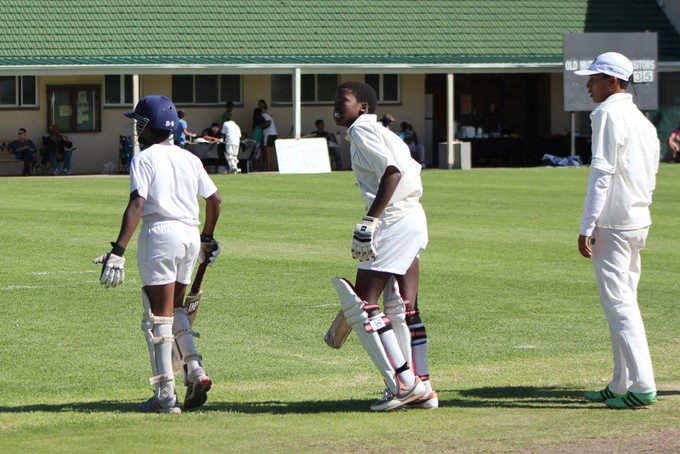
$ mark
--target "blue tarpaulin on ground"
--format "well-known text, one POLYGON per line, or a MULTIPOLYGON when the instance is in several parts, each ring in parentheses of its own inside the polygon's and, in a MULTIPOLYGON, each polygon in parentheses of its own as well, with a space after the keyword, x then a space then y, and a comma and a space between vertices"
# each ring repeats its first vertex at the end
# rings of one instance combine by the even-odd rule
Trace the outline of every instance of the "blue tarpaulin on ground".
POLYGON ((541 164, 545 166, 574 166, 578 167, 583 165, 582 159, 578 156, 563 157, 559 157, 549 154, 544 154, 541 160, 541 164))

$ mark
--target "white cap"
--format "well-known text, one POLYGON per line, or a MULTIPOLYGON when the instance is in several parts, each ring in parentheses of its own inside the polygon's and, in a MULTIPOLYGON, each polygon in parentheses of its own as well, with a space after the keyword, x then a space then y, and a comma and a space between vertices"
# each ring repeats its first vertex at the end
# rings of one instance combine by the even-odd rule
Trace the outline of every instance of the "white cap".
POLYGON ((596 58, 587 69, 575 71, 575 74, 580 75, 584 75, 603 74, 615 77, 624 81, 628 81, 633 73, 634 69, 633 65, 628 58, 621 54, 616 52, 606 52, 596 57, 596 58))

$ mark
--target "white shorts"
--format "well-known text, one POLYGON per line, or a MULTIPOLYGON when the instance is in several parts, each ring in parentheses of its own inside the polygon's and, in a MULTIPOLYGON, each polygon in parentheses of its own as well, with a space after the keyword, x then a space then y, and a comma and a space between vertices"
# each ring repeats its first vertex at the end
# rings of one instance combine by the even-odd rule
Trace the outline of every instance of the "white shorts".
POLYGON ((358 267, 360 269, 377 271, 400 275, 404 275, 420 252, 426 248, 428 242, 427 223, 423 207, 419 204, 411 212, 396 222, 388 226, 383 220, 374 234, 374 245, 376 252, 376 256, 373 260, 365 262, 359 262, 358 267))
POLYGON ((198 227, 188 225, 182 222, 174 220, 162 220, 143 224, 138 239, 137 263, 143 286, 152 285, 162 285, 177 282, 188 285, 191 281, 194 268, 200 248, 200 235, 198 227))

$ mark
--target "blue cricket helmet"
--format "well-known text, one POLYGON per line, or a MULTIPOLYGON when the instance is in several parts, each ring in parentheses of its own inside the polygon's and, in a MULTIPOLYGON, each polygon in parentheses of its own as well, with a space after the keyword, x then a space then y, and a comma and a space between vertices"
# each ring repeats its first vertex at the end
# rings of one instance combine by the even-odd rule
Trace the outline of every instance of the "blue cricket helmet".
POLYGON ((141 136, 142 132, 146 126, 161 130, 174 131, 179 124, 179 120, 176 107, 170 99, 161 95, 148 95, 139 101, 135 108, 134 112, 129 112, 124 114, 126 117, 134 119, 137 123, 136 127, 138 136, 141 136))

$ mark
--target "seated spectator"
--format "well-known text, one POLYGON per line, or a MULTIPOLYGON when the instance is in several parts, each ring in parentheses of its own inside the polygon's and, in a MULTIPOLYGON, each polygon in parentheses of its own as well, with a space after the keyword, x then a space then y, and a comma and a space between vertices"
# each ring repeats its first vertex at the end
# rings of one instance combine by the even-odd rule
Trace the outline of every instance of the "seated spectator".
POLYGON ((327 141, 329 156, 334 169, 337 170, 343 168, 340 151, 340 147, 336 140, 334 135, 325 130, 325 122, 319 118, 315 123, 316 130, 305 137, 325 138, 327 141))
POLYGON ((199 139, 197 139, 197 142, 212 143, 218 143, 222 140, 222 135, 220 131, 220 126, 218 122, 213 122, 210 127, 203 130, 199 139))
POLYGON ((19 128, 17 139, 12 142, 11 147, 16 156, 17 159, 22 159, 24 162, 22 174, 23 176, 27 176, 31 175, 32 167, 36 165, 37 161, 35 156, 36 148, 33 142, 29 139, 27 137, 25 128, 19 128))
POLYGON ((71 175, 71 164, 72 152, 74 148, 72 143, 67 136, 60 134, 59 128, 55 125, 50 125, 49 134, 43 137, 43 144, 45 148, 55 176, 60 174, 59 173, 58 161, 63 161, 63 175, 71 175))
POLYGON ((680 123, 677 128, 673 130, 669 136, 668 141, 668 150, 664 157, 664 162, 678 162, 680 157, 680 123))

